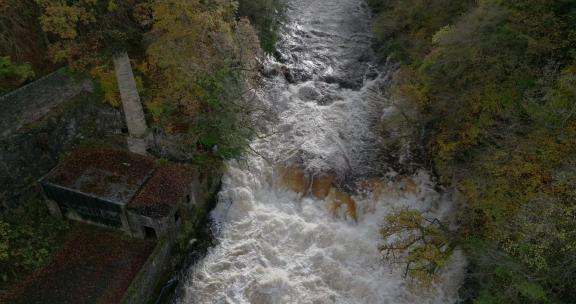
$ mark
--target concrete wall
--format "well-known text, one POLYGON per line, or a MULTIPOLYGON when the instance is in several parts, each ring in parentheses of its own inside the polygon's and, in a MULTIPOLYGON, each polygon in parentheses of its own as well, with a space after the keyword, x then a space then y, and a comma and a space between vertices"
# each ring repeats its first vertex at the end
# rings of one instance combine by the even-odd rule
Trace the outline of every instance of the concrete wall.
POLYGON ((156 246, 139 272, 133 280, 130 286, 125 293, 121 302, 123 304, 140 304, 151 303, 157 287, 171 271, 175 264, 176 233, 172 233, 159 240, 156 246))
POLYGON ((61 72, 56 72, 4 96, 0 97, 0 154, 0 209, 13 206, 39 192, 34 186, 37 180, 55 166, 62 154, 81 144, 87 144, 92 141, 109 143, 114 146, 122 147, 125 143, 125 137, 122 133, 124 126, 124 119, 121 111, 103 103, 97 94, 92 92, 94 87, 90 79, 78 79, 61 72))
POLYGON ((169 232, 171 227, 175 226, 174 213, 179 209, 174 209, 169 215, 164 218, 157 219, 151 218, 129 211, 127 213, 128 221, 131 228, 131 236, 139 238, 145 238, 145 232, 144 227, 153 228, 158 238, 162 237, 169 232))
POLYGON ((195 181, 191 195, 192 203, 186 202, 181 205, 181 223, 160 238, 156 247, 127 290, 122 300, 121 304, 135 304, 154 303, 163 284, 164 285, 176 268, 188 253, 190 244, 189 240, 194 238, 201 218, 204 218, 209 210, 209 202, 214 196, 218 188, 220 176, 216 174, 210 178, 205 178, 201 177, 195 181), (185 244, 181 244, 183 240, 185 244))
POLYGON ((131 210, 127 210, 126 212, 128 223, 131 228, 130 235, 137 238, 145 238, 145 232, 144 227, 153 228, 158 238, 162 238, 166 234, 170 232, 170 229, 178 224, 175 219, 175 214, 178 213, 179 215, 185 212, 189 212, 194 209, 194 205, 196 204, 195 197, 197 192, 202 192, 197 176, 189 186, 187 191, 190 197, 190 201, 187 201, 186 195, 183 195, 176 204, 178 206, 170 211, 170 214, 163 218, 158 219, 145 216, 131 210))

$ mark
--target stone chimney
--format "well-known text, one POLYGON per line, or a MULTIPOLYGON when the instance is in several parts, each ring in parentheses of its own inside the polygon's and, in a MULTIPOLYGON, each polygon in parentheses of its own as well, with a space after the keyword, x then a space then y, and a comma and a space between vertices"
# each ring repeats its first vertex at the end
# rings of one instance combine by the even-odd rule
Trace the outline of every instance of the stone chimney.
POLYGON ((128 139, 128 147, 131 152, 143 155, 147 155, 148 139, 148 133, 147 126, 142 105, 131 66, 129 57, 126 51, 122 50, 115 53, 113 57, 115 72, 119 88, 129 134, 128 139))

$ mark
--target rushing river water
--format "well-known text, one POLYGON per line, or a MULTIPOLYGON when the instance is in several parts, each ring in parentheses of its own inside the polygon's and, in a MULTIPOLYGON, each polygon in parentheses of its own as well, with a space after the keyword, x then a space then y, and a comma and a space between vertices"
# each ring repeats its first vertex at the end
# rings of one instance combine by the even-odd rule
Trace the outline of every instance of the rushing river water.
POLYGON ((411 187, 398 186, 398 164, 411 157, 398 148, 391 158, 381 135, 381 126, 395 110, 393 103, 379 93, 387 88, 393 68, 385 65, 376 67, 372 47, 370 11, 362 0, 291 0, 287 27, 279 47, 279 59, 270 59, 265 63, 268 74, 258 93, 261 104, 276 115, 269 123, 268 136, 253 141, 251 146, 256 153, 228 163, 218 204, 212 214, 217 245, 210 249, 206 257, 190 269, 180 303, 455 303, 465 261, 457 251, 438 284, 429 290, 414 290, 402 277, 402 271, 383 262, 378 247, 381 242, 379 228, 386 214, 396 207, 418 208, 433 217, 444 218, 450 215, 451 203, 437 188, 425 170, 414 170, 402 180, 410 180, 411 187), (357 206, 356 219, 344 212, 333 212, 323 199, 292 191, 281 180, 278 168, 303 168, 310 175, 331 174, 338 190, 350 192, 357 206), (362 179, 376 176, 386 181, 386 192, 380 195, 361 195, 355 187, 362 179), (392 158, 398 159, 395 165, 390 162, 392 158))

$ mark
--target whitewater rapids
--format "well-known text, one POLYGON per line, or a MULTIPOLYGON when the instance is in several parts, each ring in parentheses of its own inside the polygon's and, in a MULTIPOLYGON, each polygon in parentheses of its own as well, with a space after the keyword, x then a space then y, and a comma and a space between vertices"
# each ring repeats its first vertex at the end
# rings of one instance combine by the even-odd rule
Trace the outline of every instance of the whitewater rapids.
MULTIPOLYGON (((357 221, 332 215, 323 200, 293 192, 282 186, 275 169, 279 164, 302 167, 311 174, 329 173, 336 176, 340 187, 354 193, 353 185, 364 177, 377 176, 390 180, 398 174, 390 163, 380 130, 383 121, 394 115, 396 107, 383 93, 389 83, 393 69, 386 65, 376 66, 372 45, 370 11, 362 0, 291 0, 288 23, 276 57, 267 61, 268 76, 258 93, 261 104, 274 113, 266 137, 254 140, 250 147, 258 153, 247 154, 243 159, 228 162, 217 207, 211 214, 217 245, 210 249, 206 257, 190 269, 179 303, 249 303, 253 304, 294 303, 377 303, 454 303, 463 277, 465 261, 459 250, 455 252, 439 283, 429 290, 414 289, 402 278, 402 271, 384 262, 378 248, 382 241, 378 233, 385 217, 393 208, 408 207, 424 211, 428 216, 449 219, 453 209, 449 197, 437 191, 433 178, 423 169, 413 170, 411 178, 416 185, 416 191, 386 193, 378 199, 357 194, 353 196, 359 209, 357 221)), ((399 164, 410 158, 406 149, 396 149, 399 164)))

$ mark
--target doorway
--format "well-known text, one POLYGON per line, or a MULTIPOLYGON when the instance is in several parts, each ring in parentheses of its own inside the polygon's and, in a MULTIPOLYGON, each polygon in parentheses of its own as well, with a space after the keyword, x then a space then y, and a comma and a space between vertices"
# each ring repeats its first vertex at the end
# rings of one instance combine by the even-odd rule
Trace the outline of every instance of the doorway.
POLYGON ((143 226, 145 234, 145 238, 148 239, 156 239, 157 237, 155 229, 151 227, 145 226, 143 226))

